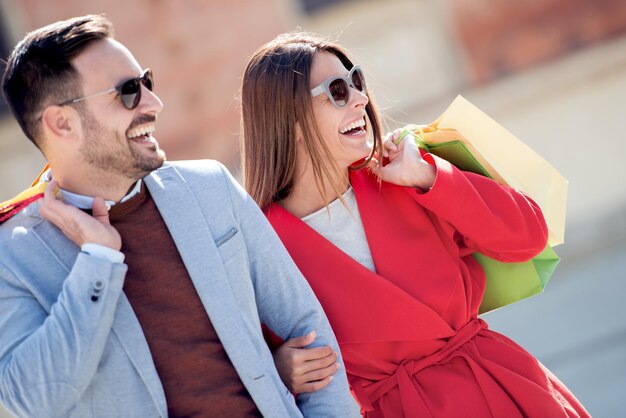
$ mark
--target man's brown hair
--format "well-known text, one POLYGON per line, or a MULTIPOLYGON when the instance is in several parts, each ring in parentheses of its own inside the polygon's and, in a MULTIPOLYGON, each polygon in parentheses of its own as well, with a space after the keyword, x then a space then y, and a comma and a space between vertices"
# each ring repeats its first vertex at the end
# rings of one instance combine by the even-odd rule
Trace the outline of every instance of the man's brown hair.
POLYGON ((57 104, 81 96, 83 92, 80 81, 80 76, 70 61, 93 42, 105 38, 113 37, 113 24, 102 15, 87 15, 53 23, 29 33, 14 48, 7 61, 7 67, 2 82, 2 87, 5 98, 11 110, 25 134, 40 149, 41 114, 47 106, 57 104))

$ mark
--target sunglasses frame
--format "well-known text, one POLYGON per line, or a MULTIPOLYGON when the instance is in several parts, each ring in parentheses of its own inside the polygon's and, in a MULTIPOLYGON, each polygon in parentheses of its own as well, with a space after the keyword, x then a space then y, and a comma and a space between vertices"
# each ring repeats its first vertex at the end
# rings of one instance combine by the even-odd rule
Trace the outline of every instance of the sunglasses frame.
POLYGON ((116 92, 120 98, 121 103, 126 109, 131 110, 135 109, 141 101, 141 85, 145 86, 148 90, 153 91, 154 87, 154 80, 152 70, 148 68, 142 72, 140 76, 128 79, 114 87, 100 92, 66 101, 59 104, 59 106, 62 106, 75 103, 86 100, 91 98, 109 94, 116 92), (131 82, 137 82, 139 87, 136 93, 126 93, 136 95, 130 107, 126 105, 126 102, 122 99, 124 86, 131 82), (146 84, 148 79, 150 82, 150 88, 146 84))
POLYGON ((341 109, 348 105, 350 98, 350 87, 362 93, 367 93, 367 86, 363 72, 359 65, 354 65, 347 76, 334 76, 327 79, 319 85, 311 90, 312 97, 316 97, 325 92, 334 107, 341 109), (330 89, 330 85, 337 80, 342 80, 348 85, 346 103, 342 106, 338 105, 334 98, 330 89), (354 84, 352 78, 355 72, 359 71, 363 89, 357 88, 354 84))

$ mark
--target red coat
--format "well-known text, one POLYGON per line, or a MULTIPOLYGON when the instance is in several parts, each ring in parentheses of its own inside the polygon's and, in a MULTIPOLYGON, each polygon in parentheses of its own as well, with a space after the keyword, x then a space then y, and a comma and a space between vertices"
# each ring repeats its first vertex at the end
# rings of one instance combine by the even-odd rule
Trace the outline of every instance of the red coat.
POLYGON ((525 261, 539 253, 547 242, 547 228, 539 207, 525 195, 479 175, 462 172, 442 159, 426 156, 437 168, 437 178, 431 190, 425 193, 383 182, 364 170, 351 173, 350 178, 376 270, 372 272, 355 261, 297 218, 276 204, 268 206, 264 212, 322 304, 339 342, 352 390, 367 417, 538 417, 589 416, 583 407, 567 389, 531 355, 511 340, 488 329, 486 323, 477 317, 485 283, 484 272, 470 255, 476 250, 502 261, 525 261))

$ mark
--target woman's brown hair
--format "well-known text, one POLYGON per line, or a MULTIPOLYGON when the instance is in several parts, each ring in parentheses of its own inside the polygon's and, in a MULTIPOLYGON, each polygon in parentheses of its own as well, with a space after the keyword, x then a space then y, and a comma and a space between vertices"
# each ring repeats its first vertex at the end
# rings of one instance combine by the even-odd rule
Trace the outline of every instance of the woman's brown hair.
MULTIPOLYGON (((293 189, 296 172, 296 124, 300 124, 304 144, 309 154, 317 188, 322 196, 326 196, 325 184, 329 184, 339 198, 341 193, 331 179, 343 175, 322 138, 320 131, 313 117, 310 80, 311 67, 315 53, 326 52, 336 55, 348 71, 352 68, 353 64, 342 47, 326 38, 310 33, 296 32, 283 34, 261 47, 251 58, 244 72, 241 89, 243 142, 242 158, 244 185, 247 191, 261 208, 287 197, 293 189)), ((378 113, 368 93, 369 100, 366 109, 368 128, 372 133, 374 146, 369 156, 361 163, 350 169, 359 169, 367 165, 375 153, 381 146, 381 128, 378 113)))

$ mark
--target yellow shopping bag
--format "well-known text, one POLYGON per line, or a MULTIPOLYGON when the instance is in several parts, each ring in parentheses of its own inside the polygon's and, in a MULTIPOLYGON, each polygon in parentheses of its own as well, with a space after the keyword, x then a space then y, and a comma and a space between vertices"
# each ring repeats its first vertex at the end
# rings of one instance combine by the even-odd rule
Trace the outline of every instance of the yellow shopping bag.
POLYGON ((554 246, 564 242, 565 217, 567 194, 567 181, 550 163, 492 119, 461 96, 457 96, 450 106, 436 121, 425 127, 413 126, 411 130, 422 137, 422 141, 437 155, 441 152, 455 154, 469 152, 471 159, 481 165, 490 177, 501 183, 522 191, 536 201, 542 209, 549 229, 549 245, 554 246))

